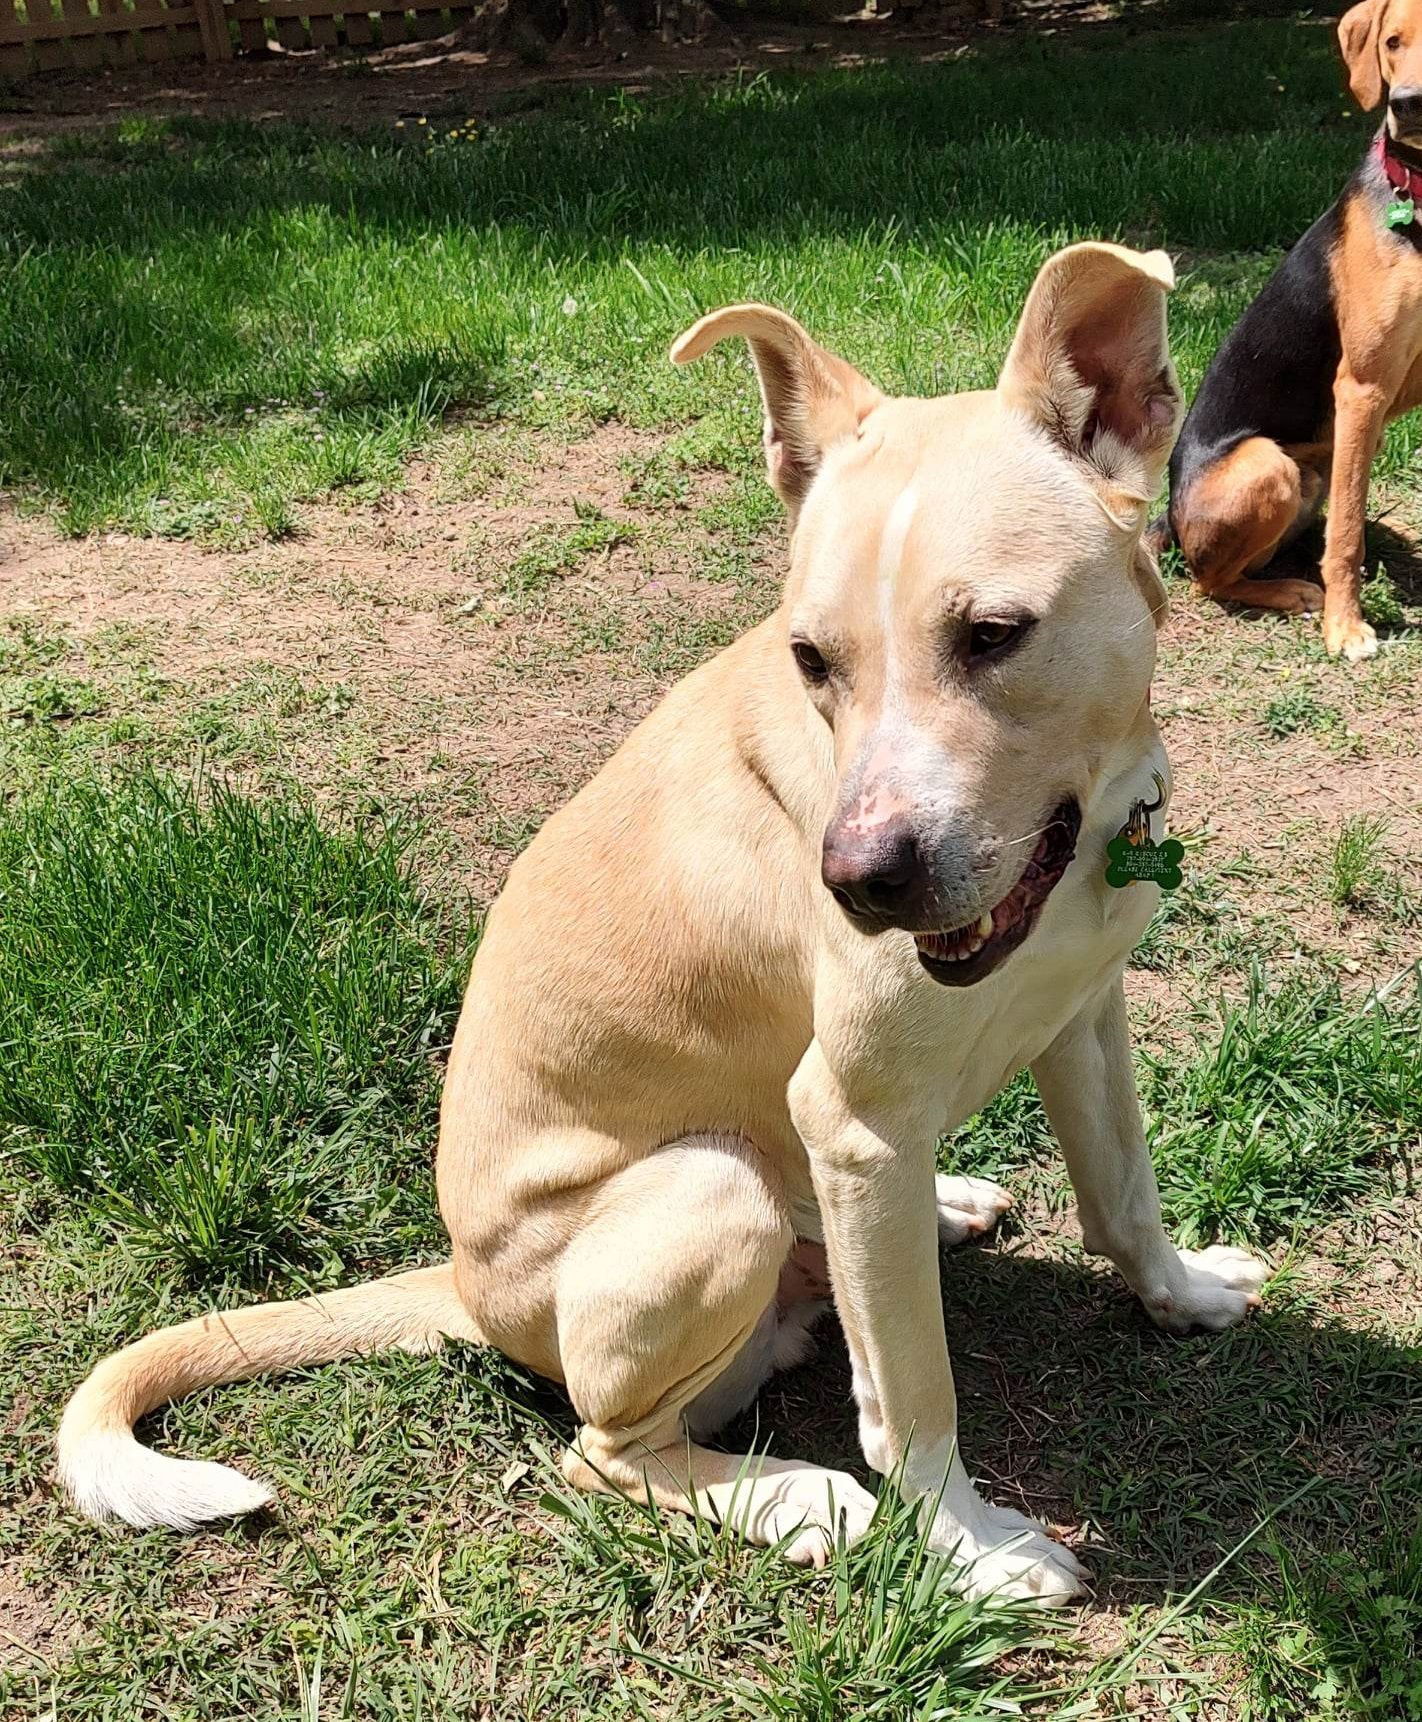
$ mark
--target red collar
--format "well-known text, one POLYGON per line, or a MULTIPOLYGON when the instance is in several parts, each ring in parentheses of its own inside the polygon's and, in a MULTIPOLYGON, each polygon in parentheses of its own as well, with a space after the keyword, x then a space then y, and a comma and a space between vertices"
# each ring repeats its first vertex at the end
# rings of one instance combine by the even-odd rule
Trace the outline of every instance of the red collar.
POLYGON ((1422 168, 1414 167, 1393 154, 1389 148, 1389 139, 1385 129, 1376 137, 1375 152, 1390 186, 1399 199, 1422 204, 1422 168))

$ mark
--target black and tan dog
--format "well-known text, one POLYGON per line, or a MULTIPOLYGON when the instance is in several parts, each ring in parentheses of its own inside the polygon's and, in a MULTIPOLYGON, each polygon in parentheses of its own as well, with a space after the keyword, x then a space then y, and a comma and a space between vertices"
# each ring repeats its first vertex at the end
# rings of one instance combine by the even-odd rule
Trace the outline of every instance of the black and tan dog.
POLYGON ((1171 461, 1168 524, 1157 529, 1156 548, 1177 542, 1199 587, 1212 597, 1293 613, 1322 609, 1326 648, 1353 661, 1375 653, 1377 639, 1360 611, 1360 581, 1370 469, 1387 422, 1422 402, 1422 206, 1422 106, 1422 0, 1365 0, 1342 18, 1338 35, 1353 94, 1365 112, 1386 101, 1385 124, 1337 201, 1295 245, 1218 351, 1205 377, 1171 461), (1328 506, 1321 586, 1298 578, 1261 578, 1279 551, 1315 520, 1326 496, 1328 506))

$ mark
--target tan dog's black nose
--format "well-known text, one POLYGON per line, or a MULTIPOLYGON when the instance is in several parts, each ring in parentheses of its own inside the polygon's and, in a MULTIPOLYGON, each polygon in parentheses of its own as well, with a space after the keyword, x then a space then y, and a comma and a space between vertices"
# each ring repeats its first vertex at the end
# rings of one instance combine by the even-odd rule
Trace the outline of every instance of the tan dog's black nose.
POLYGON ((908 824, 893 821, 863 834, 835 825, 826 832, 822 856, 822 880, 844 912, 856 918, 890 924, 909 907, 918 905, 924 895, 927 877, 915 836, 908 824))
POLYGON ((1422 87, 1410 86, 1394 89, 1389 95, 1389 106, 1397 131, 1406 136, 1416 136, 1422 129, 1422 87))

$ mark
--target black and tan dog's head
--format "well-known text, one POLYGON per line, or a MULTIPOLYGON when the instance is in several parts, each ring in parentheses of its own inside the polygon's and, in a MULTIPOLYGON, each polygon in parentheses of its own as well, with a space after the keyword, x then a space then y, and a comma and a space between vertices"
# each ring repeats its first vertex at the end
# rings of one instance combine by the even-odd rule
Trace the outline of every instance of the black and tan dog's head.
POLYGON ((1352 93, 1364 111, 1371 111, 1387 99, 1386 123, 1388 134, 1396 141, 1422 150, 1422 0, 1363 0, 1342 17, 1337 33, 1352 93))
POLYGON ((996 390, 930 399, 888 398, 781 312, 747 304, 710 314, 678 341, 673 357, 691 360, 728 335, 749 340, 762 390, 768 471, 793 520, 791 564, 782 611, 786 659, 830 733, 835 785, 821 853, 823 881, 849 918, 868 933, 897 927, 914 933, 925 968, 945 984, 981 980, 1029 935, 1047 897, 1070 863, 1082 815, 1110 758, 1143 711, 1164 595, 1140 534, 1177 430, 1181 403, 1167 347, 1163 302, 1174 278, 1165 255, 1083 243, 1051 257, 1034 283, 996 390))

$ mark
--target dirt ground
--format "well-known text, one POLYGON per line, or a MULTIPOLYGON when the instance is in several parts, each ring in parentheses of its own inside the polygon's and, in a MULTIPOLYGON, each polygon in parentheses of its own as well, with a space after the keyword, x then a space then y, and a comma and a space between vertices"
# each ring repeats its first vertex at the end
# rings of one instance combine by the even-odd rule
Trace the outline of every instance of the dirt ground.
MULTIPOLYGON (((0 515, 0 611, 63 635, 64 655, 49 668, 81 678, 99 709, 55 724, 130 718, 138 727, 113 729, 117 749, 201 747, 213 765, 247 777, 293 779, 341 802, 418 803, 439 830, 442 862, 484 899, 539 820, 576 790, 671 681, 772 606, 783 544, 778 522, 760 533, 735 580, 710 565, 700 513, 735 481, 719 471, 694 474, 684 497, 651 499, 639 481, 666 439, 611 424, 574 443, 485 426, 453 432, 410 469, 405 488, 372 505, 308 507, 298 537, 231 552, 110 533, 68 541, 38 521, 0 515), (606 542, 564 553, 561 537, 592 516, 606 542)), ((1253 856, 1248 893, 1253 912, 1283 914, 1287 931, 1369 970, 1403 948, 1372 949, 1348 916, 1311 894, 1298 849, 1323 851, 1342 820, 1364 813, 1385 820, 1388 850, 1402 875, 1422 881, 1422 693, 1401 643, 1359 672, 1323 661, 1314 624, 1223 612, 1176 584, 1155 699, 1178 780, 1174 824, 1197 840, 1200 863, 1217 868, 1253 856), (1331 732, 1271 735, 1263 721, 1272 699, 1305 691, 1337 716, 1331 732)))
POLYGON ((365 508, 310 507, 299 538, 232 554, 112 533, 68 541, 39 523, 0 516, 0 611, 62 631, 69 649, 53 668, 102 682, 102 716, 146 712, 179 750, 186 734, 216 766, 245 776, 291 778, 341 802, 416 803, 435 819, 462 878, 485 897, 538 818, 571 794, 655 700, 671 669, 689 668, 702 639, 730 639, 746 616, 735 588, 698 578, 681 544, 660 561, 641 540, 611 544, 550 577, 548 590, 506 592, 506 574, 551 525, 576 528, 572 502, 645 526, 621 503, 629 481, 623 465, 649 440, 612 426, 583 443, 501 455, 501 496, 450 496, 439 461, 416 462, 403 490, 365 508), (187 720, 201 708, 211 720, 194 730, 187 720))
POLYGON ((215 66, 197 60, 85 72, 40 74, 0 95, 0 123, 17 120, 33 138, 108 125, 121 118, 183 114, 215 119, 327 123, 357 129, 417 116, 461 118, 532 110, 559 92, 590 86, 622 85, 634 93, 683 78, 736 72, 857 66, 893 56, 931 63, 963 53, 975 39, 1027 29, 1035 33, 1088 29, 1114 21, 1124 9, 1101 0, 1027 0, 1000 23, 972 23, 952 17, 955 8, 886 7, 804 25, 750 18, 702 43, 664 43, 653 37, 632 37, 624 48, 559 49, 539 64, 510 51, 488 52, 467 47, 459 34, 362 53, 355 50, 288 52, 273 44, 270 54, 215 66))

